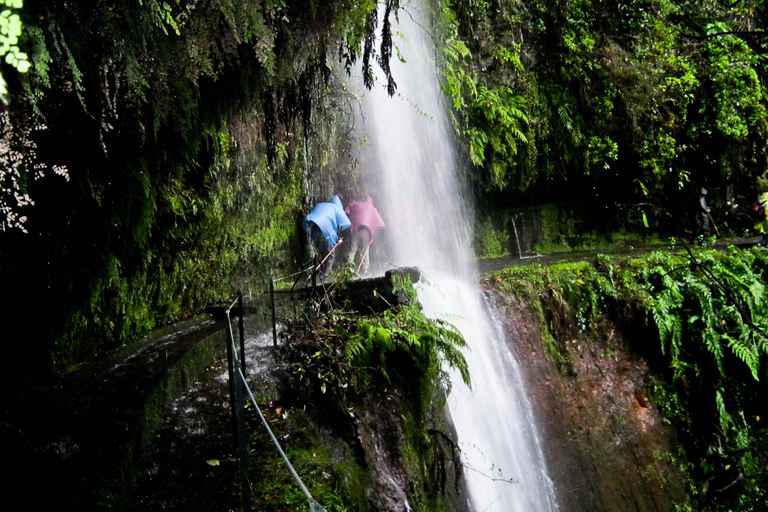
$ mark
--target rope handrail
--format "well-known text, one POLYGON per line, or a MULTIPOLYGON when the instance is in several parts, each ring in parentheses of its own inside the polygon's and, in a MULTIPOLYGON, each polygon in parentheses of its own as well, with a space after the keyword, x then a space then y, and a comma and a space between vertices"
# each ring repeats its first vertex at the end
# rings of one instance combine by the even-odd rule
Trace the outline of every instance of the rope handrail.
POLYGON ((310 503, 311 511, 316 512, 325 511, 315 500, 299 476, 284 452, 261 411, 240 369, 238 367, 238 373, 242 381, 250 399, 270 437, 273 443, 286 465, 298 486, 310 503))
POLYGON ((238 302, 239 299, 234 301, 226 311, 227 323, 228 339, 227 343, 231 350, 232 358, 232 367, 237 370, 234 374, 235 378, 239 377, 240 380, 270 437, 273 443, 295 481, 307 499, 310 505, 310 512, 327 512, 312 496, 282 449, 278 441, 261 411, 251 391, 236 353, 230 313, 231 308, 238 302))
POLYGON ((339 238, 339 239, 336 243, 325 256, 317 266, 312 265, 292 274, 275 278, 272 278, 272 283, 297 276, 309 270, 317 271, 328 258, 343 241, 343 238, 339 238))
POLYGON ((235 299, 234 300, 226 310, 225 310, 228 315, 229 313, 234 306, 240 299, 240 297, 239 297, 235 299))
POLYGON ((311 270, 314 266, 315 265, 312 265, 292 274, 275 278, 272 279, 273 282, 277 282, 280 281, 297 276, 307 271, 307 270, 311 270))

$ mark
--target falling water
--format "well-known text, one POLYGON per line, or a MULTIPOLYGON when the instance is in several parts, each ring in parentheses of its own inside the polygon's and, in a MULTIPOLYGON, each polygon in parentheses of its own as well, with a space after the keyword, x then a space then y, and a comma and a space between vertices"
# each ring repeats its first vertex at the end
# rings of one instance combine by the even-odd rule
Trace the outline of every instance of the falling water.
POLYGON ((532 408, 528 400, 516 360, 476 285, 477 273, 471 246, 472 208, 452 140, 452 128, 445 109, 445 98, 440 88, 434 58, 435 52, 422 4, 410 2, 393 28, 397 47, 406 64, 393 59, 392 68, 397 85, 396 97, 388 97, 380 77, 374 91, 364 92, 360 85, 349 87, 361 95, 362 118, 356 119, 358 136, 367 140, 357 154, 362 171, 377 175, 379 179, 375 198, 388 223, 391 264, 398 266, 419 266, 432 284, 420 288, 419 295, 428 315, 448 319, 461 330, 469 345, 466 355, 472 377, 472 388, 468 389, 456 375, 449 403, 449 409, 457 429, 472 506, 477 511, 557 511, 553 487, 547 475, 532 408))
POLYGON ((514 217, 512 217, 511 220, 512 224, 518 251, 518 257, 522 259, 523 258, 523 254, 520 242, 520 238, 518 232, 514 217))

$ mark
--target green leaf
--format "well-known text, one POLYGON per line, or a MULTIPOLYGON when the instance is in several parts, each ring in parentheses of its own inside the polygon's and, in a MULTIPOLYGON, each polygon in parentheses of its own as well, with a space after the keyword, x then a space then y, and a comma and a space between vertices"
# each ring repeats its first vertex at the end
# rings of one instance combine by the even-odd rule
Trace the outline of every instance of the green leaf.
POLYGON ((649 191, 648 190, 643 182, 637 179, 635 181, 639 184, 644 195, 647 196, 649 195, 649 191))

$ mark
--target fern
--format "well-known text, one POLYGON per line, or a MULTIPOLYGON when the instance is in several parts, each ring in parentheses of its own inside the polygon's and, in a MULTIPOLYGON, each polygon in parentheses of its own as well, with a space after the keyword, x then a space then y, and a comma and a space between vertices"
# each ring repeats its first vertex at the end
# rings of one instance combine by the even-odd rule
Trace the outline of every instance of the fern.
POLYGON ((667 350, 672 358, 676 357, 680 350, 682 335, 682 321, 678 315, 677 312, 682 302, 682 295, 674 289, 669 289, 663 291, 656 296, 650 298, 647 302, 647 309, 652 317, 658 330, 661 345, 662 353, 667 355, 667 350))
POLYGON ((726 342, 731 351, 748 366, 754 379, 759 381, 759 363, 753 347, 748 346, 742 339, 733 337, 728 334, 724 334, 721 339, 726 342))
MULTIPOLYGON (((165 35, 168 35, 168 28, 171 28, 177 36, 181 34, 180 29, 172 13, 172 6, 165 1, 159 2, 156 0, 140 0, 139 3, 148 10, 150 17, 155 25, 157 27, 161 29, 165 35)), ((175 0, 175 4, 179 5, 179 0, 175 0)))
POLYGON ((441 386, 446 391, 450 389, 450 377, 443 368, 444 361, 449 367, 459 370, 465 382, 470 383, 467 363, 460 350, 466 343, 460 333, 450 324, 442 320, 431 320, 425 317, 415 305, 395 311, 389 310, 378 317, 354 320, 350 322, 350 335, 344 349, 351 365, 375 370, 386 382, 390 382, 395 378, 404 379, 403 371, 409 371, 400 366, 403 360, 409 360, 422 377, 418 380, 424 384, 418 392, 424 399, 430 394, 435 386, 441 386))
POLYGON ((736 427, 731 416, 728 412, 726 408, 721 389, 717 389, 715 393, 715 400, 717 409, 719 416, 720 426, 723 432, 728 432, 736 427))
MULTIPOLYGON (((511 174, 520 164, 517 158, 520 145, 529 145, 528 129, 530 124, 527 112, 527 97, 504 83, 489 83, 483 70, 475 70, 469 49, 459 36, 458 23, 455 15, 450 8, 444 7, 443 14, 448 26, 448 34, 445 40, 443 55, 447 85, 442 88, 451 96, 455 110, 452 114, 455 129, 467 146, 472 163, 485 174, 484 184, 489 188, 504 189, 513 178, 522 184, 523 178, 511 174)), ((517 74, 523 71, 520 59, 520 45, 514 44, 510 46, 500 46, 492 52, 491 59, 500 66, 511 66, 517 74)))

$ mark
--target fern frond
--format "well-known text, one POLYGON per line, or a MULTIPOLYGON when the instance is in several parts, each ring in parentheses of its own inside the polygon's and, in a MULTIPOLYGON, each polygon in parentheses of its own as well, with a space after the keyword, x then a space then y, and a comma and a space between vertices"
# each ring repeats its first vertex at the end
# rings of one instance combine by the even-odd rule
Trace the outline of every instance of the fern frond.
POLYGON ((732 417, 727 411, 724 401, 721 388, 716 390, 715 399, 716 405, 718 412, 721 429, 725 433, 729 432, 731 429, 736 428, 732 417))
POLYGON ((728 346, 732 352, 748 366, 755 381, 759 380, 759 363, 754 350, 742 340, 738 338, 735 338, 725 333, 722 337, 723 341, 726 341, 728 346))
POLYGON ((560 119, 561 123, 564 127, 569 133, 573 130, 573 122, 570 116, 570 111, 571 107, 567 104, 562 104, 558 109, 558 115, 560 119))
POLYGON ((667 289, 648 300, 647 307, 653 319, 658 331, 660 340, 662 344, 662 353, 666 354, 667 348, 671 357, 676 357, 680 349, 682 338, 682 320, 678 314, 678 310, 682 301, 682 296, 673 289, 667 289))

